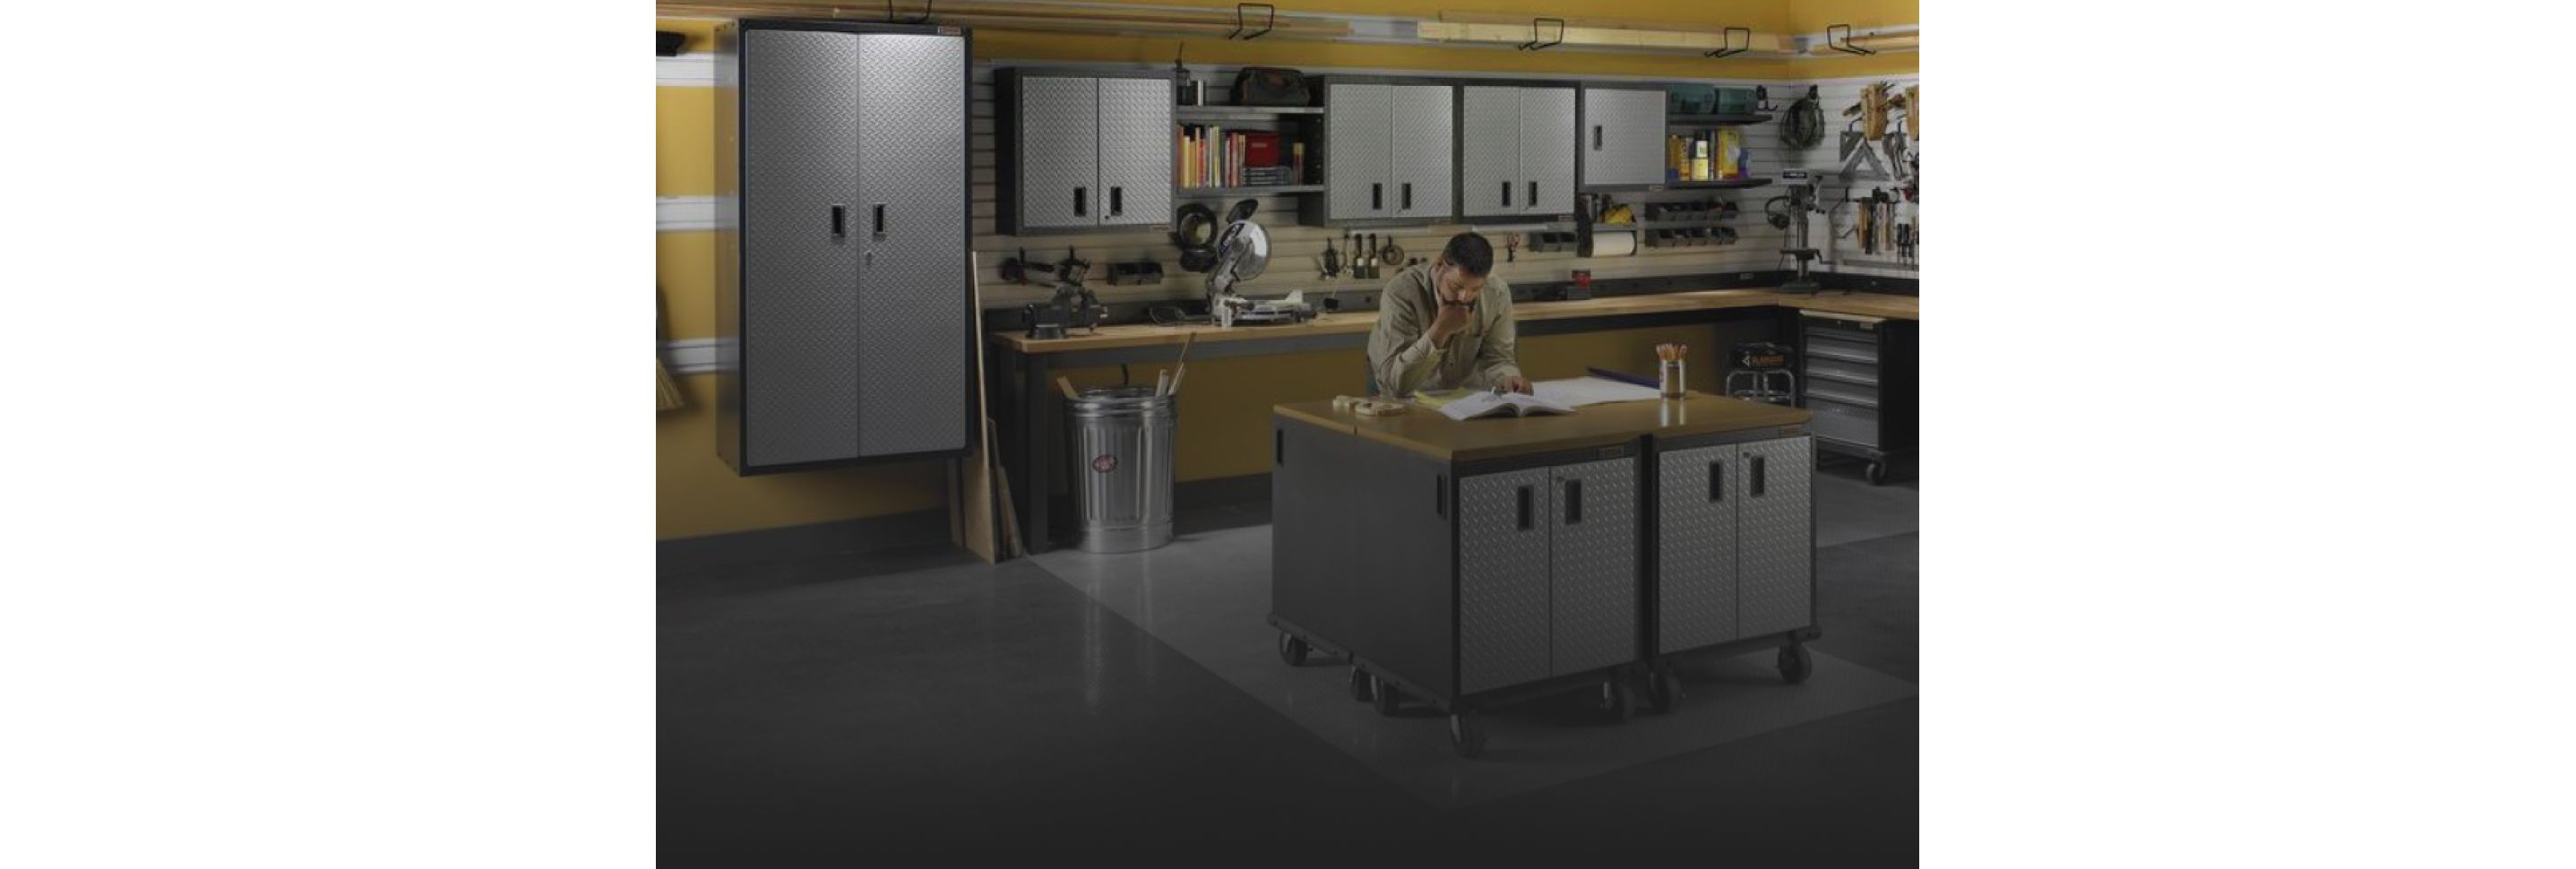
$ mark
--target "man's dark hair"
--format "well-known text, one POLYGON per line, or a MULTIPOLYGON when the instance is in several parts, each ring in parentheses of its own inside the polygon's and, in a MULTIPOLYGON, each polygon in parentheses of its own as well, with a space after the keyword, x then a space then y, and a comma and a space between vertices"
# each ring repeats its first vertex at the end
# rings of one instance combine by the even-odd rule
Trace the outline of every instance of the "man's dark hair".
POLYGON ((1449 239, 1440 255, 1450 264, 1462 270, 1468 275, 1482 277, 1489 274, 1493 261, 1491 244, 1482 236, 1473 232, 1462 232, 1449 239))

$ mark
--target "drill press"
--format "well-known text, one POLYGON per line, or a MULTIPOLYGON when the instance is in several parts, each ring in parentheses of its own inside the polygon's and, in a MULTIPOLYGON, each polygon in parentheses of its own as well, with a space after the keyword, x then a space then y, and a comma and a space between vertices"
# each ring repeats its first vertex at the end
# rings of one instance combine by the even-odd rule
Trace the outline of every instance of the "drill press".
POLYGON ((1771 198, 1764 203, 1767 219, 1775 228, 1786 230, 1781 257, 1794 259, 1795 277, 1780 288, 1782 292, 1815 292, 1822 286, 1810 275, 1810 263, 1822 254, 1811 241, 1810 214, 1821 213, 1817 184, 1805 170, 1786 170, 1781 172, 1779 181, 1788 191, 1786 195, 1771 198))

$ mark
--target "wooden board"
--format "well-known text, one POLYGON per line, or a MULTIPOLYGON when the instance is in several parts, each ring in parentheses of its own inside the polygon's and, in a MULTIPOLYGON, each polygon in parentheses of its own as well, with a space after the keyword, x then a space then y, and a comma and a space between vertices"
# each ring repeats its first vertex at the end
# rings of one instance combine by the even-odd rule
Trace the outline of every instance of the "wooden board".
MULTIPOLYGON (((1915 298, 1874 294, 1784 295, 1764 289, 1694 291, 1555 302, 1524 302, 1514 304, 1515 322, 1748 307, 1778 306, 1904 319, 1917 319, 1915 298)), ((1337 314, 1301 325, 1241 327, 1224 330, 1208 324, 1168 326, 1137 324, 1101 327, 1096 334, 1076 334, 1062 339, 1032 339, 1019 332, 997 332, 988 337, 993 344, 1028 354, 1069 352, 1180 344, 1195 334, 1201 342, 1259 341, 1325 334, 1366 333, 1375 325, 1374 311, 1337 314)))
MULTIPOLYGON (((992 428, 988 415, 983 354, 976 354, 975 432, 970 440, 970 452, 956 463, 958 467, 951 499, 953 542, 959 543, 989 564, 1002 558, 1002 542, 997 526, 996 490, 998 483, 991 437, 992 428)), ((976 328, 983 328, 979 305, 976 328)), ((980 301, 980 281, 976 281, 976 292, 980 301)))
POLYGON ((1812 417, 1807 410, 1693 392, 1680 401, 1642 401, 1589 405, 1570 415, 1455 421, 1427 407, 1396 416, 1364 416, 1334 409, 1328 400, 1274 405, 1276 415, 1400 447, 1438 460, 1457 463, 1622 444, 1642 434, 1677 437, 1805 425, 1812 417))

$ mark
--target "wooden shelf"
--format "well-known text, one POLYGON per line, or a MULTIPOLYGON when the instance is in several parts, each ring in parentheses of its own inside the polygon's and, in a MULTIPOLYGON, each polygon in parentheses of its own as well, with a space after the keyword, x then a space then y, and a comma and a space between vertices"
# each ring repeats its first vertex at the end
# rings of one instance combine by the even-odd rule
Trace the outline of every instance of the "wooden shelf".
POLYGON ((1667 117, 1668 127, 1697 127, 1740 126, 1767 122, 1773 119, 1773 115, 1765 113, 1729 113, 1725 114, 1674 114, 1667 117))
POLYGON ((1321 106, 1174 106, 1174 117, 1176 121, 1194 121, 1239 118, 1278 118, 1284 116, 1322 116, 1326 110, 1321 106))
POLYGON ((1326 192, 1325 185, 1272 185, 1225 187, 1174 187, 1173 198, 1180 199, 1203 198, 1229 198, 1247 196, 1280 195, 1326 192))

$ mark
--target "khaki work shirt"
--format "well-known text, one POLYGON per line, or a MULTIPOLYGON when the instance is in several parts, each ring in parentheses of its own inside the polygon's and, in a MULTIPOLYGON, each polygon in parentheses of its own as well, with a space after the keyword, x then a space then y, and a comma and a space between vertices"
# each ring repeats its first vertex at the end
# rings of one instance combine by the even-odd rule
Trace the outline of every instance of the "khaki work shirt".
POLYGON ((1372 331, 1367 350, 1372 376, 1381 395, 1395 398, 1425 389, 1490 388, 1507 377, 1519 375, 1509 284, 1499 277, 1489 277, 1474 306, 1467 329, 1451 337, 1446 349, 1435 348, 1427 331, 1439 308, 1430 263, 1403 268, 1382 290, 1378 318, 1372 331))

